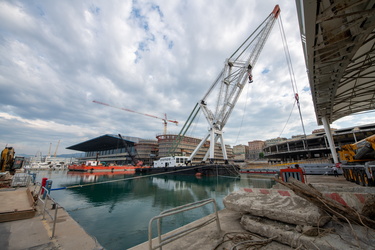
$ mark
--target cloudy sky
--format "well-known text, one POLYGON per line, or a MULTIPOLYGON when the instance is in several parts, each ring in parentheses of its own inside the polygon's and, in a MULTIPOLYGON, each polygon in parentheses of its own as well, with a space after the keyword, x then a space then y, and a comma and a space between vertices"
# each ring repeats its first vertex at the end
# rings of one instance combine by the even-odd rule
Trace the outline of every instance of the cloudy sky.
MULTIPOLYGON (((106 134, 119 134, 150 139, 163 132, 163 124, 161 120, 93 103, 97 100, 111 105, 161 117, 167 114, 168 119, 177 120, 180 125, 168 124, 168 133, 178 133, 195 105, 204 95, 223 67, 224 62, 270 13, 277 2, 272 0, 256 1, 241 0, 229 1, 176 0, 172 1, 156 0, 86 1, 0 1, 0 147, 14 146, 16 153, 35 154, 39 151, 46 155, 52 142, 52 153, 60 139, 58 154, 76 152, 64 148, 106 134)), ((280 26, 276 23, 253 71, 254 81, 245 88, 224 130, 225 143, 233 146, 257 139, 264 140, 280 136, 288 138, 303 132, 297 108, 292 109, 294 102, 292 87, 281 40, 280 26)), ((304 62, 294 1, 284 1, 280 4, 282 20, 290 52, 299 93, 304 124, 307 134, 318 128, 313 108, 304 62)), ((374 115, 359 115, 344 118, 334 123, 331 127, 340 128, 373 122, 374 115)), ((202 137, 207 131, 208 125, 202 113, 197 123, 192 126, 189 136, 202 137)))

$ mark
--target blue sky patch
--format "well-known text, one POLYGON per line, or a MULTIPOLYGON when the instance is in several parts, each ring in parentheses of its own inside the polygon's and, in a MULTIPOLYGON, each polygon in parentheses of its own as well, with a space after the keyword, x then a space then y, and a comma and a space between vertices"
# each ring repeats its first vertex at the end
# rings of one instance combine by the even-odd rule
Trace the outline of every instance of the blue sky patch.
POLYGON ((303 92, 310 92, 310 88, 307 86, 306 85, 303 89, 303 92))
POLYGON ((157 5, 153 4, 151 7, 153 11, 154 10, 157 11, 160 17, 161 18, 165 17, 164 16, 161 10, 160 11, 160 7, 157 5))
POLYGON ((167 43, 168 49, 172 49, 174 47, 174 43, 171 39, 170 41, 166 35, 164 35, 163 38, 163 40, 167 43))
POLYGON ((97 16, 100 14, 101 9, 99 7, 92 5, 89 7, 89 11, 93 14, 97 16))

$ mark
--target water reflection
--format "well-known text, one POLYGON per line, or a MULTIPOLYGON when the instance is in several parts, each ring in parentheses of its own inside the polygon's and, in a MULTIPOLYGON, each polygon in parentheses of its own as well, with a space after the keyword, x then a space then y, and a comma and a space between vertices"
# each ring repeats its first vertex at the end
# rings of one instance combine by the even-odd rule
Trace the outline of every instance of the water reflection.
MULTIPOLYGON (((243 187, 250 187, 269 188, 274 184, 270 179, 258 178, 252 178, 248 175, 243 175, 239 178, 217 176, 213 177, 199 177, 184 175, 164 175, 152 177, 131 175, 124 173, 110 173, 100 174, 77 173, 73 174, 61 171, 44 172, 37 175, 39 182, 44 176, 53 180, 53 187, 67 187, 67 190, 53 191, 52 195, 88 233, 97 238, 101 245, 107 249, 125 249, 146 241, 148 233, 147 229, 149 220, 164 210, 189 203, 209 198, 215 198, 220 210, 224 208, 222 201, 224 197, 233 191, 243 187)), ((200 210, 182 214, 166 222, 166 232, 212 213, 212 209, 203 206, 200 210)))

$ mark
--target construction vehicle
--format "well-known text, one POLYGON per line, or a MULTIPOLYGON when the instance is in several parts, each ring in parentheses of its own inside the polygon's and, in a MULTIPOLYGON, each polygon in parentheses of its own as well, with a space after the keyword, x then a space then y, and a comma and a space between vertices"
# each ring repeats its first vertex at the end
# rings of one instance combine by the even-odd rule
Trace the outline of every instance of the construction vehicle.
POLYGON ((9 171, 10 173, 14 173, 16 169, 18 169, 22 168, 24 160, 24 157, 20 157, 20 156, 15 157, 15 152, 13 147, 5 147, 5 149, 1 151, 0 168, 1 172, 4 172, 9 171))
POLYGON ((110 105, 109 104, 94 100, 93 101, 93 102, 99 104, 110 107, 119 109, 125 111, 139 114, 150 117, 162 120, 164 124, 164 132, 163 130, 164 135, 167 134, 167 122, 173 123, 177 125, 176 126, 178 125, 178 121, 172 120, 167 119, 167 115, 165 114, 164 113, 164 118, 158 117, 154 115, 147 114, 132 110, 126 108, 122 108, 110 105))
POLYGON ((347 181, 351 181, 364 186, 375 186, 375 135, 372 135, 358 142, 352 144, 348 144, 341 147, 339 154, 342 166, 343 174, 347 181))
POLYGON ((119 138, 121 139, 123 144, 125 148, 125 149, 132 160, 132 162, 134 166, 138 166, 139 167, 143 165, 143 161, 138 160, 136 156, 137 156, 137 152, 132 152, 130 148, 124 140, 122 136, 120 135, 122 134, 118 134, 119 138))

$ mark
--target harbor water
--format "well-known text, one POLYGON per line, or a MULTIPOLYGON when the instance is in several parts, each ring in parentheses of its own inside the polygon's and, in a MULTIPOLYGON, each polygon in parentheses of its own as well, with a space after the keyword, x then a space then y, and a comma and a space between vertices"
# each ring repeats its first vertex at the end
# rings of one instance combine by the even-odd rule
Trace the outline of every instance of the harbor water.
MULTIPOLYGON (((243 187, 270 188, 275 182, 269 178, 253 178, 249 175, 243 175, 239 177, 220 176, 200 177, 185 175, 166 174, 155 176, 141 176, 122 173, 104 174, 71 172, 59 170, 55 171, 37 171, 37 181, 41 183, 42 177, 53 181, 52 188, 51 195, 71 216, 75 220, 107 250, 127 249, 148 240, 148 225, 151 218, 158 215, 163 211, 193 202, 211 198, 215 199, 220 210, 224 208, 222 201, 224 197, 233 191, 243 187)), ((211 204, 200 208, 179 214, 171 218, 163 219, 163 234, 210 214, 214 211, 211 204)))

